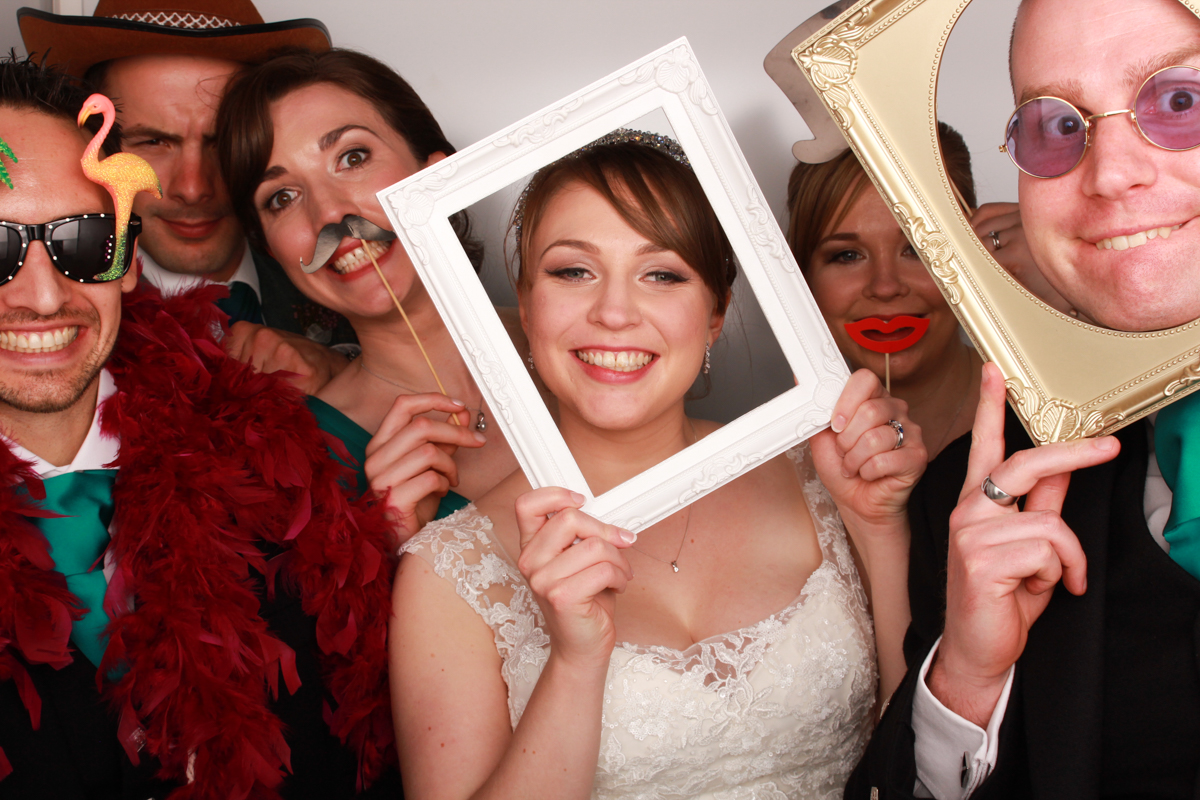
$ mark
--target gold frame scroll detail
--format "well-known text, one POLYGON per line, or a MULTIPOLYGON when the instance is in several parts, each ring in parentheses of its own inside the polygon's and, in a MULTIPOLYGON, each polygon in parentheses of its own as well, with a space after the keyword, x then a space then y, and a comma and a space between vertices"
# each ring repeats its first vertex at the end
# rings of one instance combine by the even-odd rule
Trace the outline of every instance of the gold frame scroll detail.
MULTIPOLYGON (((877 186, 982 356, 998 365, 1005 376, 1009 400, 1036 444, 1042 444, 1110 433, 1200 388, 1200 319, 1170 330, 1140 333, 1103 329, 1058 312, 1037 299, 1002 269, 978 239, 954 196, 938 147, 935 111, 940 62, 953 27, 971 0, 860 0, 792 50, 791 55, 877 186)), ((1199 17, 1200 0, 1177 0, 1199 17)))

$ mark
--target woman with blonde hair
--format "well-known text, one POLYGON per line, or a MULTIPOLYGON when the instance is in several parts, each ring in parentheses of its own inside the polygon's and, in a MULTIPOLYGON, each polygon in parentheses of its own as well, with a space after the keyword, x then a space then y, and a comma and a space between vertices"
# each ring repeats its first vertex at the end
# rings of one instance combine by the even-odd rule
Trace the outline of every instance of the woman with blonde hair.
MULTIPOLYGON (((866 367, 882 379, 890 372, 890 393, 906 401, 912 418, 921 426, 930 459, 971 430, 978 398, 982 361, 961 330, 955 316, 924 264, 851 150, 821 164, 797 163, 788 181, 788 241, 844 357, 855 368, 866 367)), ((946 170, 974 227, 992 256, 1029 290, 1055 307, 1065 308, 1065 303, 1045 282, 1028 251, 1016 204, 994 203, 977 208, 969 151, 961 136, 947 124, 939 122, 939 137, 946 170)))

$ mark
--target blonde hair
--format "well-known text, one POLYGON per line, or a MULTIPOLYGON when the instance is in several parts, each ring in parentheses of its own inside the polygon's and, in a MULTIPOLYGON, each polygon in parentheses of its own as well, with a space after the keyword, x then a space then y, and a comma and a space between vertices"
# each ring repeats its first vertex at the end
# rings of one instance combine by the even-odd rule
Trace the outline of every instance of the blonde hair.
MULTIPOLYGON (((787 200, 788 213, 787 240, 803 273, 807 276, 812 258, 822 237, 839 226, 870 182, 864 170, 852 151, 848 150, 835 158, 822 164, 797 163, 789 178, 787 200)), ((944 122, 939 122, 939 139, 947 173, 972 209, 977 205, 969 151, 961 135, 944 122)))

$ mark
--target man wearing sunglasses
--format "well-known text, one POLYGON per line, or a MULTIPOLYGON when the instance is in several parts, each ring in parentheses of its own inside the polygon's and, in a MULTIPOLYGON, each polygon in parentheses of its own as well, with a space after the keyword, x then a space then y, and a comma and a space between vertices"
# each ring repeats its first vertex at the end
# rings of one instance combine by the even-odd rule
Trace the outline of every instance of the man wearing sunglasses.
POLYGON ((165 300, 130 270, 138 225, 131 225, 126 258, 113 266, 116 227, 108 193, 84 176, 80 160, 91 134, 75 126, 85 93, 32 62, 0 61, 0 131, 10 185, 0 185, 0 798, 162 797, 191 782, 196 797, 353 797, 358 782, 373 783, 378 796, 400 796, 391 735, 385 645, 394 546, 383 510, 346 499, 346 472, 327 457, 326 442, 303 403, 277 381, 225 356, 214 337, 213 287, 165 300))
POLYGON ((296 374, 292 381, 306 392, 313 393, 348 363, 344 355, 327 347, 356 341, 346 320, 303 297, 269 255, 252 251, 234 214, 216 162, 213 142, 214 118, 226 81, 244 63, 260 60, 281 47, 299 47, 320 52, 329 48, 328 33, 319 21, 308 19, 265 24, 250 0, 199 0, 165 4, 133 0, 100 0, 92 17, 61 15, 31 8, 19 9, 18 18, 26 50, 74 75, 86 76, 93 89, 113 99, 123 131, 122 149, 145 158, 157 172, 164 192, 161 200, 141 193, 134 204, 142 219, 143 278, 169 294, 209 279, 230 286, 230 296, 217 302, 230 317, 230 332, 225 344, 231 354, 265 372, 281 370, 296 374))
MULTIPOLYGON (((1118 435, 1033 449, 1011 413, 1005 420, 1005 389, 999 372, 988 366, 970 450, 951 466, 931 467, 909 503, 913 530, 909 582, 913 616, 905 647, 912 670, 894 697, 846 791, 846 797, 1037 798, 1200 798, 1200 489, 1200 395, 1190 395, 1118 435)), ((1200 316, 1200 20, 1177 0, 1023 0, 1013 33, 1011 67, 1016 109, 1004 132, 1004 148, 1020 171, 1020 211, 1030 251, 1049 283, 1088 321, 1121 331, 1157 331, 1189 323, 1200 316)))

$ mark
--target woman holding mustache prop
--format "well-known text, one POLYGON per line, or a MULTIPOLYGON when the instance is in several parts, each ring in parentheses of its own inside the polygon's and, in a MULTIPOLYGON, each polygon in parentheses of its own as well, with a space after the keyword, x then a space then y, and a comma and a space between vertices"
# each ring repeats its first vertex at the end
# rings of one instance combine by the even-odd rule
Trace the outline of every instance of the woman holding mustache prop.
MULTIPOLYGON (((236 209, 250 237, 273 253, 301 292, 351 321, 362 347, 361 356, 308 401, 322 428, 342 440, 359 470, 359 488, 386 491, 402 542, 432 518, 444 516, 483 494, 518 465, 434 306, 375 197, 377 192, 454 152, 428 108, 402 78, 381 62, 354 51, 336 49, 320 54, 298 52, 281 55, 240 75, 227 91, 218 115, 218 146, 222 169, 236 209)), ((464 211, 451 221, 477 263, 482 249, 471 239, 464 211)), ((522 356, 528 351, 515 314, 501 314, 522 356)))

